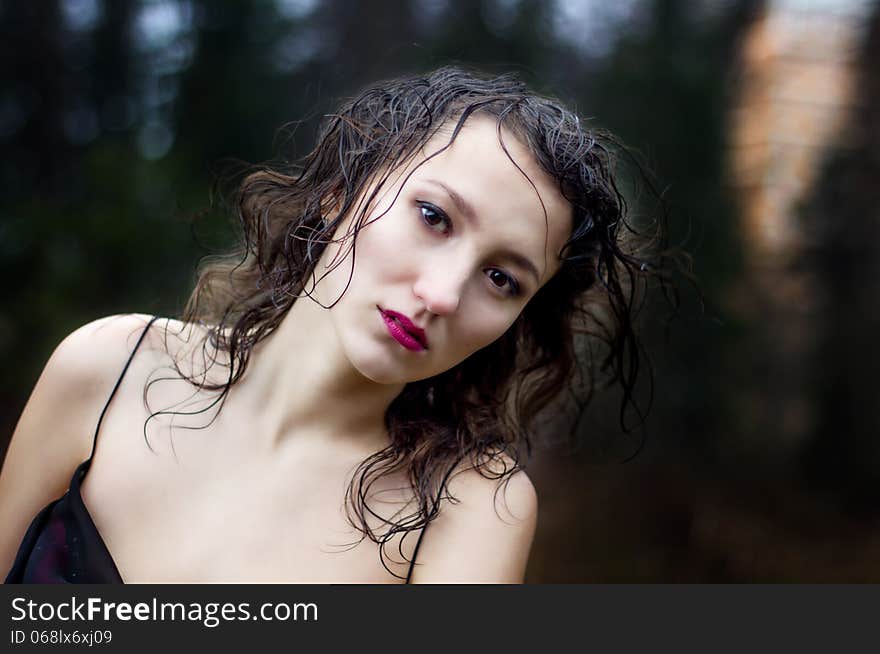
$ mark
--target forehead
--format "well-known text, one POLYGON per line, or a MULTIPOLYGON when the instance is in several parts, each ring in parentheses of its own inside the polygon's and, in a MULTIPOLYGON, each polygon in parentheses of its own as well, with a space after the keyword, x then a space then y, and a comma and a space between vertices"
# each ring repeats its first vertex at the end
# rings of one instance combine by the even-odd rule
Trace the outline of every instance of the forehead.
POLYGON ((454 122, 445 126, 426 143, 421 154, 413 163, 415 167, 406 185, 419 187, 449 188, 474 208, 479 235, 503 245, 516 247, 536 263, 544 282, 558 269, 558 256, 572 229, 572 207, 561 194, 556 181, 543 171, 525 144, 507 128, 502 128, 499 136, 497 120, 493 117, 478 114, 468 118, 453 142, 449 144, 455 126, 454 122))

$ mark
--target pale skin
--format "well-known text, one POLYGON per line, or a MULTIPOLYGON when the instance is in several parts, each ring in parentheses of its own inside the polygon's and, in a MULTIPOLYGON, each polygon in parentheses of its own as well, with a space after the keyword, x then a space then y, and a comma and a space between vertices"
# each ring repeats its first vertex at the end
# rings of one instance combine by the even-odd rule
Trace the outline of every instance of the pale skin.
MULTIPOLYGON (((395 171, 367 216, 382 217, 360 230, 351 285, 330 311, 305 298, 296 302, 275 333, 257 346, 246 373, 233 387, 217 420, 204 430, 179 428, 206 424, 206 415, 172 417, 163 415, 148 424, 152 453, 143 442, 145 382, 171 362, 163 344, 165 319, 156 322, 138 352, 103 421, 94 460, 82 488, 83 498, 125 582, 240 582, 401 583, 381 565, 376 544, 368 539, 346 549, 360 536, 344 518, 344 488, 356 464, 389 442, 382 420, 386 409, 407 383, 444 372, 502 335, 537 291, 559 269, 558 255, 571 230, 571 208, 552 179, 542 172, 524 145, 504 130, 504 144, 528 180, 501 149, 494 118, 472 116, 451 147, 417 168, 404 184, 405 174, 449 141, 448 131, 436 135, 405 171, 395 171), (409 351, 391 337, 376 305, 405 314, 427 334, 428 351, 409 351)), ((28 523, 42 507, 65 492, 75 466, 88 457, 98 416, 148 316, 130 315, 100 319, 71 333, 51 356, 19 420, 0 477, 0 567, 8 572, 28 523)), ((472 469, 451 478, 449 490, 461 502, 446 505, 424 535, 412 582, 519 583, 523 578, 537 518, 537 495, 525 472, 516 472, 504 490, 472 469)), ((148 398, 153 409, 198 410, 215 396, 198 394, 184 381, 155 383, 148 398)), ((352 265, 350 257, 317 284, 314 294, 326 307, 344 290, 352 265)), ((390 514, 411 499, 400 478, 388 478, 375 508, 390 514)), ((174 336, 185 326, 170 320, 168 345, 181 361, 193 361, 186 343, 174 336)), ((397 541, 391 541, 389 567, 403 577, 409 565, 396 556, 397 541)), ((331 243, 317 267, 319 277, 340 250, 331 243)), ((415 535, 404 540, 403 553, 412 557, 415 535)), ((209 380, 223 379, 224 373, 209 371, 209 380)))

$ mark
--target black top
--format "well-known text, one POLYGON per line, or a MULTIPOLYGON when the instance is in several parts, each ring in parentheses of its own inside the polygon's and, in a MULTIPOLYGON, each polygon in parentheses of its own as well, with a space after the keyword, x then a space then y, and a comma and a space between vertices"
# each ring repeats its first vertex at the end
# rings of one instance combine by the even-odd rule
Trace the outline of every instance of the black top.
MULTIPOLYGON (((23 539, 5 583, 83 583, 116 584, 124 583, 113 559, 82 499, 80 490, 82 481, 90 467, 101 422, 136 352, 150 327, 158 317, 153 317, 140 336, 121 373, 102 411, 97 424, 90 456, 76 468, 68 490, 62 497, 50 503, 33 519, 23 539)), ((405 582, 410 583, 416 556, 424 530, 419 536, 405 582)))

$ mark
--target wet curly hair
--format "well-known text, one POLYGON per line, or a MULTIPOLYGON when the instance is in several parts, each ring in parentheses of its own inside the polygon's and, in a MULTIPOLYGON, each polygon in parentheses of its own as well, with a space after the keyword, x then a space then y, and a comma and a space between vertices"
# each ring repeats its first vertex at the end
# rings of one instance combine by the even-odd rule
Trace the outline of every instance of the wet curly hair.
POLYGON ((372 202, 393 171, 408 163, 439 129, 453 127, 448 148, 468 118, 476 114, 495 118, 500 140, 502 127, 522 141, 573 207, 573 229, 561 254, 561 268, 533 297, 510 328, 494 342, 442 374, 407 384, 384 415, 391 444, 362 461, 350 481, 345 498, 349 520, 363 536, 379 544, 383 565, 387 566, 385 547, 393 538, 422 530, 437 516, 442 498, 451 499, 446 488, 450 475, 463 461, 502 484, 528 462, 536 419, 578 379, 588 399, 595 388, 617 383, 622 390, 621 424, 627 404, 632 406, 642 350, 633 324, 650 278, 662 278, 659 223, 637 229, 627 218, 627 205, 616 180, 619 145, 608 133, 594 129, 555 99, 536 95, 514 74, 489 77, 457 67, 444 67, 426 75, 406 76, 371 85, 322 120, 314 149, 293 164, 259 168, 245 176, 231 199, 241 224, 241 241, 231 253, 204 258, 181 320, 205 326, 203 341, 229 357, 225 381, 211 385, 176 371, 198 387, 218 391, 218 412, 231 388, 246 370, 253 347, 276 329, 291 307, 314 288, 316 264, 344 218, 354 212, 346 238, 352 248, 372 202), (404 471, 412 486, 414 501, 378 527, 368 525, 368 519, 380 517, 370 508, 370 488, 380 477, 404 471))

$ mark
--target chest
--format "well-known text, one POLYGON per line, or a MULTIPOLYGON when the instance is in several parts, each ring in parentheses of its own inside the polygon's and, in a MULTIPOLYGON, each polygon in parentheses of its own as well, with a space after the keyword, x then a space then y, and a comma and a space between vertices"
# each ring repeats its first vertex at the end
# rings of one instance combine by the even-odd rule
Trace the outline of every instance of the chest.
MULTIPOLYGON (((151 440, 152 452, 143 441, 143 421, 121 412, 102 426, 99 445, 82 487, 83 500, 123 579, 127 582, 400 583, 383 565, 379 546, 352 526, 346 516, 346 493, 359 459, 321 447, 304 448, 279 461, 252 451, 244 441, 227 432, 173 430, 174 446, 158 437, 151 440)), ((369 506, 389 518, 408 503, 399 480, 388 478, 374 489, 377 497, 369 506)), ((385 563, 395 574, 405 577, 409 564, 398 555, 399 537, 385 544, 385 563)), ((403 540, 402 552, 411 559, 417 533, 403 540)))

